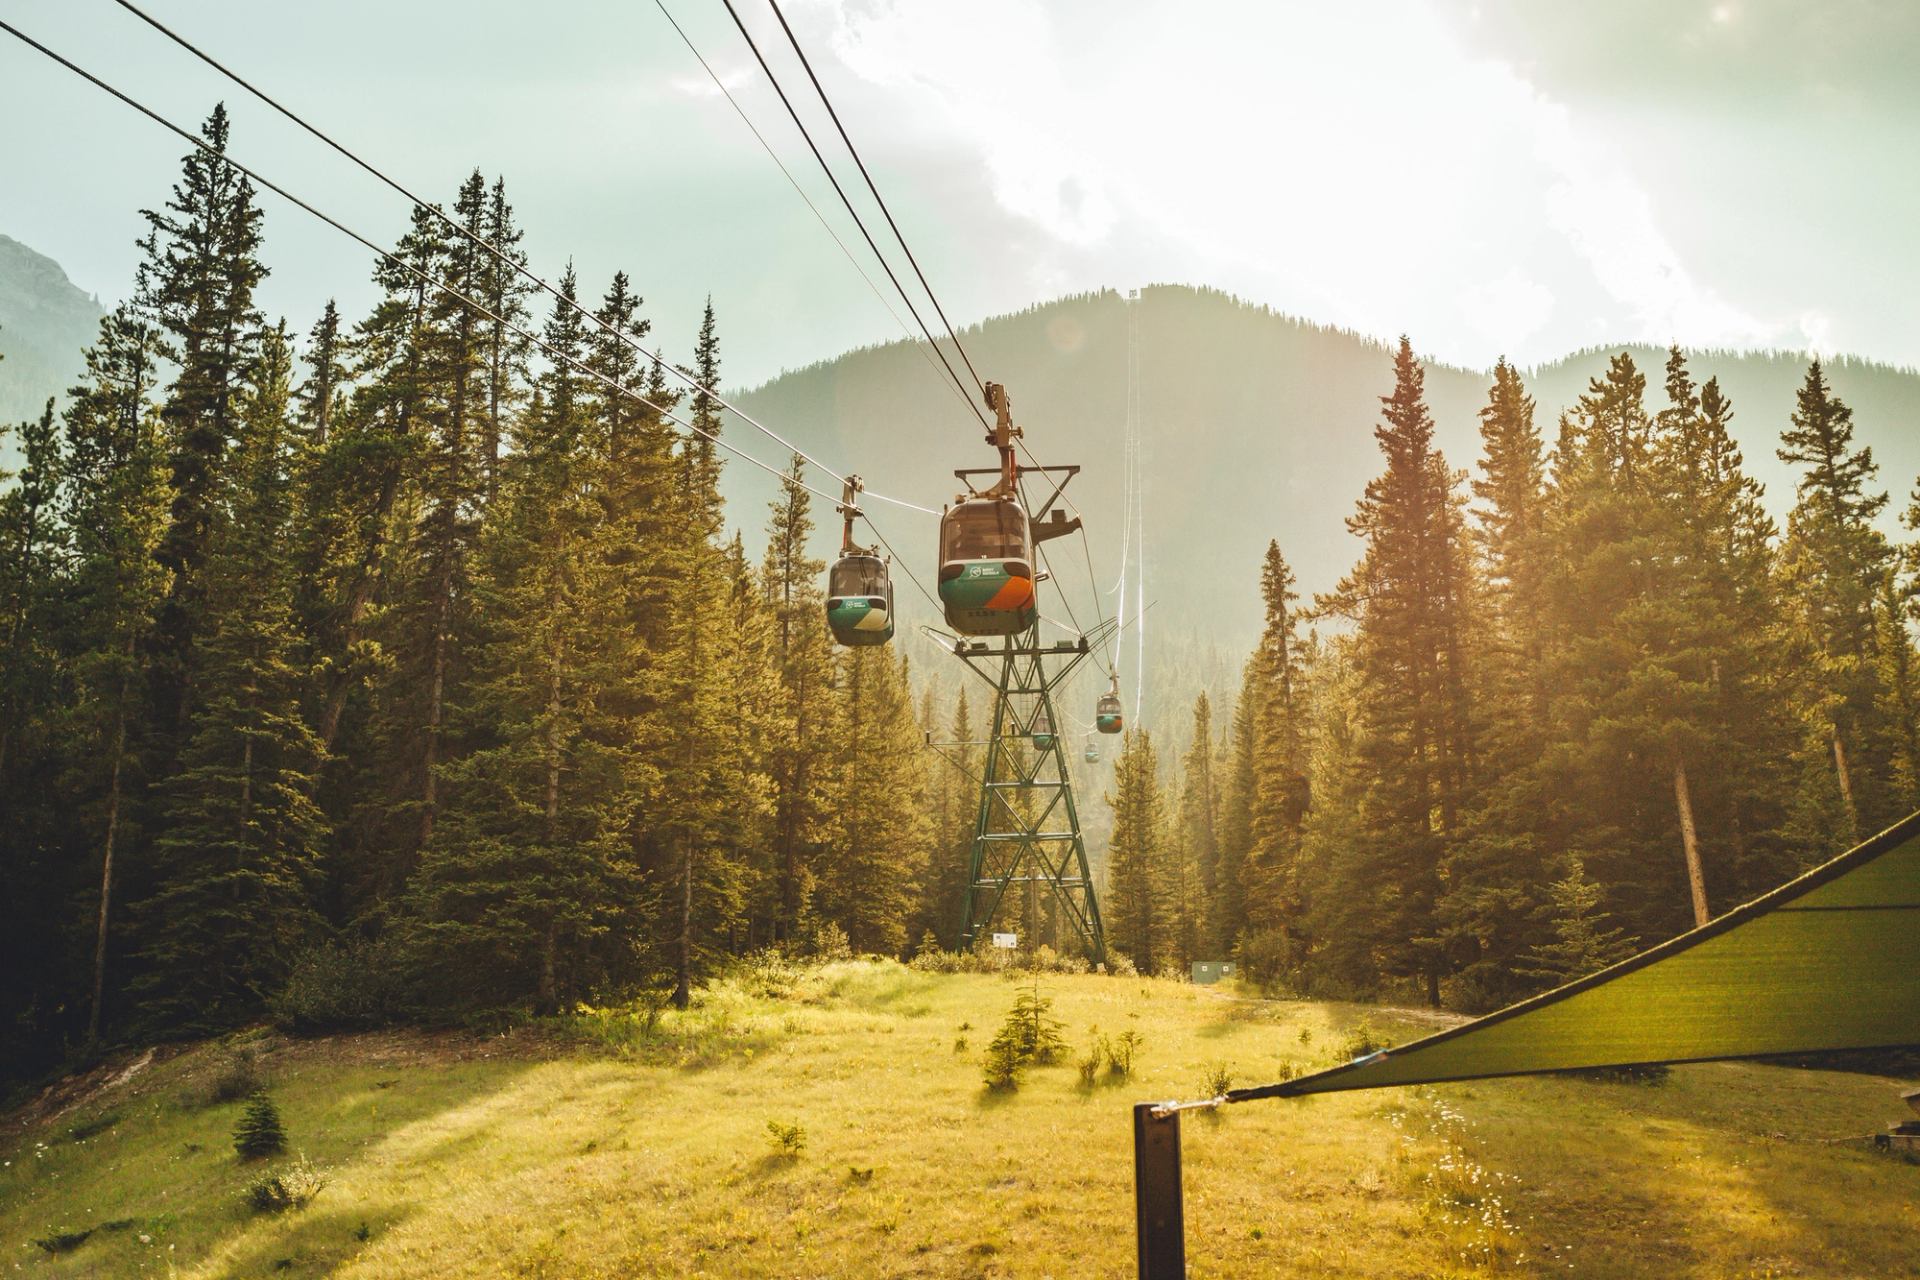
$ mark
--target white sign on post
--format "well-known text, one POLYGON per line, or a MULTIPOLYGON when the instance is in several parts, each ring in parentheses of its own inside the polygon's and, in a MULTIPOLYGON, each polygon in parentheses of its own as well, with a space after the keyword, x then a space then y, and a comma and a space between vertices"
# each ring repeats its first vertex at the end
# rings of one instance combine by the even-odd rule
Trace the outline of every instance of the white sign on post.
POLYGON ((991 938, 992 945, 997 948, 1006 949, 1014 949, 1018 947, 1018 937, 1016 933, 994 932, 991 938))

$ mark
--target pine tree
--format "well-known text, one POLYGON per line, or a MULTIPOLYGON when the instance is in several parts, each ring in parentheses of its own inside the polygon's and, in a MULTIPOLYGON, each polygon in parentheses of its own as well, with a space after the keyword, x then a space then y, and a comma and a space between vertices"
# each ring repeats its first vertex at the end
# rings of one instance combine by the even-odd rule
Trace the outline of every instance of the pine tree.
MULTIPOLYGON (((103 1024, 110 931, 118 882, 116 861, 139 806, 145 733, 143 658, 167 593, 168 577, 156 554, 167 526, 170 498, 160 424, 150 400, 159 381, 163 349, 151 326, 124 305, 102 321, 98 340, 87 354, 87 379, 74 393, 64 419, 69 452, 60 501, 62 522, 73 538, 68 636, 72 718, 65 728, 73 759, 60 791, 77 798, 88 868, 99 866, 94 920, 87 1039, 97 1041, 103 1024)), ((33 935, 23 928, 5 932, 23 940, 33 935)), ((23 892, 17 900, 25 907, 32 897, 23 892)))
MULTIPOLYGON (((973 727, 967 691, 962 687, 955 702, 953 715, 945 735, 952 745, 930 754, 929 767, 932 771, 933 825, 929 859, 923 882, 920 929, 932 932, 942 948, 953 950, 959 946, 965 897, 971 868, 972 841, 977 821, 978 793, 971 782, 980 772, 981 751, 972 744, 973 727)), ((942 736, 938 726, 928 726, 936 741, 942 736)))
POLYGON ((298 391, 298 420, 306 433, 309 449, 316 452, 325 449, 337 404, 349 380, 345 359, 346 336, 341 331, 341 320, 335 301, 330 298, 309 334, 307 356, 310 373, 298 391))
POLYGON ((194 649, 204 606, 202 571, 219 513, 220 497, 228 483, 227 455, 239 426, 237 410, 262 324, 252 294, 268 271, 260 260, 261 218, 252 184, 225 159, 230 123, 223 104, 216 107, 200 130, 208 149, 191 151, 182 161, 182 174, 163 210, 142 210, 149 232, 138 244, 143 255, 134 289, 141 308, 171 340, 167 355, 178 370, 162 404, 173 495, 168 527, 158 555, 170 575, 169 597, 160 617, 156 667, 156 711, 169 731, 183 726, 195 695, 194 649))
POLYGON ((1186 755, 1179 805, 1178 833, 1184 859, 1191 865, 1194 883, 1190 894, 1188 960, 1219 954, 1219 923, 1217 917, 1220 862, 1220 797, 1215 765, 1219 748, 1214 736, 1211 702, 1203 690, 1194 702, 1190 747, 1186 755))
POLYGON ((1245 884, 1253 843, 1253 810, 1255 790, 1256 719, 1260 696, 1256 655, 1246 662, 1219 768, 1223 780, 1214 908, 1215 940, 1222 951, 1231 953, 1246 930, 1248 920, 1245 884))
POLYGON ((1149 732, 1137 727, 1125 732, 1116 769, 1116 791, 1107 798, 1115 814, 1107 861, 1106 917, 1110 944, 1133 960, 1140 972, 1151 975, 1169 957, 1170 923, 1167 902, 1170 887, 1166 835, 1166 812, 1159 781, 1157 760, 1149 732))
POLYGON ((772 899, 769 905, 775 940, 791 940, 809 908, 815 877, 814 863, 832 818, 824 766, 830 761, 836 713, 833 699, 834 661, 823 621, 824 597, 818 582, 825 566, 806 552, 812 529, 809 494, 801 480, 805 459, 794 455, 779 498, 771 504, 767 547, 761 571, 762 592, 773 621, 776 663, 780 676, 782 723, 789 727, 772 744, 767 765, 774 789, 772 899))
POLYGON ((1503 359, 1496 366, 1487 404, 1480 409, 1481 475, 1470 487, 1481 505, 1474 509, 1481 621, 1476 638, 1473 688, 1484 784, 1465 817, 1463 838, 1448 859, 1445 890, 1437 904, 1442 944, 1458 967, 1469 1005, 1498 1005, 1516 990, 1512 961, 1534 931, 1531 920, 1544 889, 1541 851, 1559 842, 1555 819, 1562 810, 1543 762, 1550 734, 1544 585, 1551 569, 1545 528, 1548 500, 1543 442, 1534 420, 1535 405, 1515 369, 1503 359))
POLYGON ((1547 891, 1553 941, 1534 947, 1525 957, 1521 975, 1546 981, 1552 987, 1584 977, 1627 958, 1637 950, 1636 942, 1620 927, 1604 928, 1609 915, 1599 907, 1606 894, 1602 886, 1589 879, 1579 858, 1568 858, 1564 877, 1552 882, 1547 891))
MULTIPOLYGON (((51 703, 58 656, 53 650, 52 628, 55 593, 65 567, 67 531, 56 521, 56 503, 65 463, 60 435, 56 427, 54 400, 50 397, 40 418, 20 424, 22 466, 12 485, 0 490, 0 788, 4 788, 10 762, 25 736, 27 726, 40 720, 51 703)), ((9 478, 0 471, 0 485, 9 478)))
POLYGON ((1306 766, 1307 718, 1294 576, 1276 544, 1270 542, 1263 564, 1261 582, 1266 621, 1252 664, 1253 740, 1250 852, 1241 872, 1248 930, 1256 933, 1285 931, 1297 912, 1296 878, 1300 833, 1311 801, 1306 766))
POLYGON ((298 667, 287 534, 291 518, 294 433, 290 421, 291 351, 283 328, 268 333, 240 408, 234 495, 220 506, 205 567, 203 646, 199 663, 207 678, 191 718, 180 770, 165 783, 164 820, 154 851, 163 875, 158 890, 138 907, 146 969, 136 983, 147 1014, 165 1025, 223 1026, 251 1014, 284 976, 317 924, 312 898, 325 823, 313 796, 323 750, 300 714, 305 673, 298 667))
MULTIPOLYGON (((449 802, 411 883, 405 929, 415 956, 446 1004, 529 1002, 549 1014, 586 992, 641 977, 631 940, 642 933, 644 896, 630 835, 650 775, 636 767, 643 730, 633 699, 621 695, 633 650, 627 621, 604 605, 619 596, 620 569, 602 558, 594 536, 604 513, 595 493, 612 471, 603 448, 609 438, 581 375, 562 358, 543 377, 533 412, 521 425, 521 449, 506 460, 492 516, 480 541, 474 592, 488 623, 478 631, 471 692, 462 708, 462 739, 475 745, 442 770, 449 802)), ((584 339, 574 311, 561 301, 548 324, 548 340, 562 356, 577 358, 584 339)))
POLYGON ((1462 819, 1472 801, 1473 730, 1465 660, 1469 579, 1458 479, 1433 444, 1433 424, 1424 401, 1423 371, 1403 336, 1395 360, 1395 389, 1382 399, 1384 423, 1374 433, 1386 460, 1386 470, 1370 483, 1347 527, 1367 543, 1360 564, 1323 605, 1357 621, 1355 661, 1361 675, 1361 751, 1369 772, 1361 809, 1361 837, 1370 848, 1371 882, 1378 887, 1368 931, 1386 974, 1422 979, 1429 1003, 1439 1003, 1440 983, 1452 964, 1437 941, 1441 871, 1461 833, 1462 819))
POLYGON ((819 861, 816 911, 844 928, 856 949, 892 955, 904 952, 910 915, 919 887, 915 880, 929 836, 919 756, 920 735, 913 718, 911 692, 903 659, 898 665, 885 648, 862 647, 843 651, 836 686, 838 709, 832 733, 837 744, 828 807, 828 844, 819 861))
POLYGON ((1888 502, 1887 494, 1873 490, 1878 471, 1870 449, 1853 446, 1852 412, 1829 387, 1820 361, 1811 362, 1778 455, 1782 461, 1802 468, 1781 554, 1783 595, 1792 610, 1790 628, 1796 667, 1805 673, 1798 700, 1809 741, 1800 826, 1829 850, 1845 847, 1888 822, 1905 808, 1893 784, 1890 736, 1876 650, 1875 599, 1893 551, 1873 523, 1888 502))
MULTIPOLYGON (((678 533, 659 561, 673 585, 659 617, 664 628, 648 696, 659 711, 661 729, 650 749, 660 782, 647 816, 651 860, 667 886, 659 932, 671 961, 674 1003, 683 1008, 690 1002, 694 979, 744 918, 750 889, 747 841, 758 831, 771 805, 770 785, 751 747, 771 696, 761 681, 768 671, 754 669, 756 654, 743 628, 768 625, 754 592, 739 598, 724 550, 714 544, 720 530, 716 457, 697 438, 684 440, 675 459, 679 481, 673 509, 678 533)), ((717 375, 719 350, 710 325, 703 325, 700 363, 717 375)))
POLYGON ((287 1146, 284 1126, 277 1107, 267 1093, 261 1091, 252 1095, 234 1130, 234 1148, 242 1160, 262 1159, 283 1153, 287 1146))
MULTIPOLYGON (((520 245, 524 235, 505 196, 504 179, 496 179, 487 194, 479 231, 490 250, 479 260, 475 273, 476 292, 472 294, 491 314, 477 318, 485 357, 485 405, 480 452, 485 497, 490 501, 498 489, 503 442, 508 423, 521 401, 530 344, 519 332, 528 316, 526 300, 536 288, 521 275, 528 259, 520 245)), ((636 338, 644 335, 647 327, 643 321, 631 331, 636 338)), ((628 326, 631 312, 614 322, 617 327, 628 326)), ((624 288, 624 272, 617 277, 616 289, 624 288)))

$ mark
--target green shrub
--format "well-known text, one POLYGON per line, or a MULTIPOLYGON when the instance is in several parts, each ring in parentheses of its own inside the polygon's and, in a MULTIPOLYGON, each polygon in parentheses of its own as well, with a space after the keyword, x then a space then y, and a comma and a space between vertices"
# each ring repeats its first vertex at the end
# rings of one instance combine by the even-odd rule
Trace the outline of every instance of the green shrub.
POLYGON ((1055 1062, 1066 1052, 1067 1046, 1060 1032, 1063 1024, 1051 1014, 1052 998, 1041 995, 1037 976, 1032 984, 1019 992, 1002 1028, 1003 1033, 1012 1028, 1022 1061, 1045 1065, 1055 1062))
POLYGON ((798 1159, 805 1149, 807 1142, 807 1132, 799 1122, 784 1124, 777 1120, 769 1119, 766 1126, 775 1157, 786 1159, 798 1159))
POLYGON ((1270 993, 1286 985, 1292 971, 1292 947, 1284 931, 1276 929, 1263 929, 1248 934, 1241 938, 1235 949, 1239 975, 1264 992, 1270 993))
POLYGON ((306 1033, 372 1028, 390 1024, 404 1013, 405 959, 397 942, 388 936, 376 939, 351 937, 321 942, 298 956, 281 991, 268 1002, 275 1023, 286 1029, 306 1033))
POLYGON ((253 1095, 234 1130, 234 1146, 240 1157, 247 1160, 259 1159, 279 1154, 286 1149, 286 1136, 280 1115, 270 1096, 261 1090, 253 1095))
POLYGON ((1020 1051, 1018 1029, 1010 1026, 1003 1026, 990 1043, 985 1056, 983 1074, 987 1088, 995 1092, 1017 1090, 1020 1076, 1026 1062, 1020 1051))
POLYGON ((318 1195, 327 1183, 327 1177, 302 1156, 285 1169, 260 1176, 249 1183, 244 1192, 245 1203, 256 1213, 276 1213, 303 1207, 318 1195))
POLYGON ((1226 1064, 1210 1064, 1204 1071, 1202 1082, 1202 1096, 1206 1098, 1217 1098, 1223 1096, 1233 1088, 1234 1080, 1231 1070, 1226 1064))
POLYGON ((1086 1054, 1077 1060, 1076 1067, 1080 1083, 1083 1088, 1092 1088, 1098 1079, 1101 1068, 1106 1064, 1109 1050, 1105 1039, 1097 1034, 1097 1028, 1092 1031, 1093 1037, 1086 1054))
POLYGON ((1107 1044, 1108 1075, 1120 1080, 1131 1076, 1137 1051, 1143 1042, 1143 1037, 1136 1031, 1129 1029, 1107 1044))
POLYGON ((815 959, 822 963, 849 960, 853 958, 853 953, 847 933, 836 922, 828 921, 816 927, 812 934, 812 953, 815 959))

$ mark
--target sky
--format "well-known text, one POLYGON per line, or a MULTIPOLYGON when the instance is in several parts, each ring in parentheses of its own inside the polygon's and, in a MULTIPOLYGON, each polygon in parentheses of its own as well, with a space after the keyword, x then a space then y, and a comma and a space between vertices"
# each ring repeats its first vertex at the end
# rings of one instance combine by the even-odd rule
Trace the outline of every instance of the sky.
MULTIPOLYGON (((1920 7, 1895 0, 1612 0, 1605 4, 1528 0, 787 0, 787 13, 949 315, 959 326, 1070 292, 1163 283, 1207 284, 1296 315, 1386 338, 1406 332, 1425 355, 1480 368, 1503 354, 1527 366, 1591 345, 1627 341, 1842 352, 1920 365, 1920 311, 1907 296, 1918 277, 1920 7)), ((590 295, 625 268, 645 295, 658 342, 684 359, 706 297, 717 307, 728 383, 747 384, 904 330, 779 170, 650 0, 573 0, 534 8, 514 0, 334 0, 319 6, 236 0, 142 0, 150 11, 416 190, 445 199, 472 168, 505 177, 536 271, 556 276, 571 260, 590 295)), ((164 199, 184 144, 22 45, 0 40, 0 230, 57 259, 79 286, 111 302, 129 287, 142 208, 164 199)), ((234 113, 233 154, 380 243, 404 229, 406 203, 106 0, 6 0, 5 18, 178 122, 193 125, 222 97, 234 113)), ((304 331, 329 296, 356 315, 373 299, 367 252, 268 194, 265 307, 304 331)), ((886 285, 718 0, 664 0, 872 279, 886 285)), ((872 209, 762 0, 734 0, 866 215, 872 209)))

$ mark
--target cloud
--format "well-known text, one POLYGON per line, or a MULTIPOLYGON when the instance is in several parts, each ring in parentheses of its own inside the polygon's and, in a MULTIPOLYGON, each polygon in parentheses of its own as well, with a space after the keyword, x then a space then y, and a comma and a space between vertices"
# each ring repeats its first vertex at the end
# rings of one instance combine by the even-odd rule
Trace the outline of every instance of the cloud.
POLYGON ((1359 5, 1250 4, 1225 12, 1154 0, 1126 6, 1039 0, 819 0, 807 10, 845 70, 879 99, 889 146, 972 156, 1003 214, 1049 237, 1058 259, 1029 275, 1077 277, 1077 287, 1159 279, 1211 283, 1316 318, 1387 336, 1404 331, 1441 358, 1488 364, 1496 353, 1534 360, 1601 338, 1732 346, 1780 339, 1796 326, 1752 315, 1696 276, 1661 226, 1659 206, 1616 152, 1512 66, 1474 49, 1430 0, 1383 0, 1359 5))

